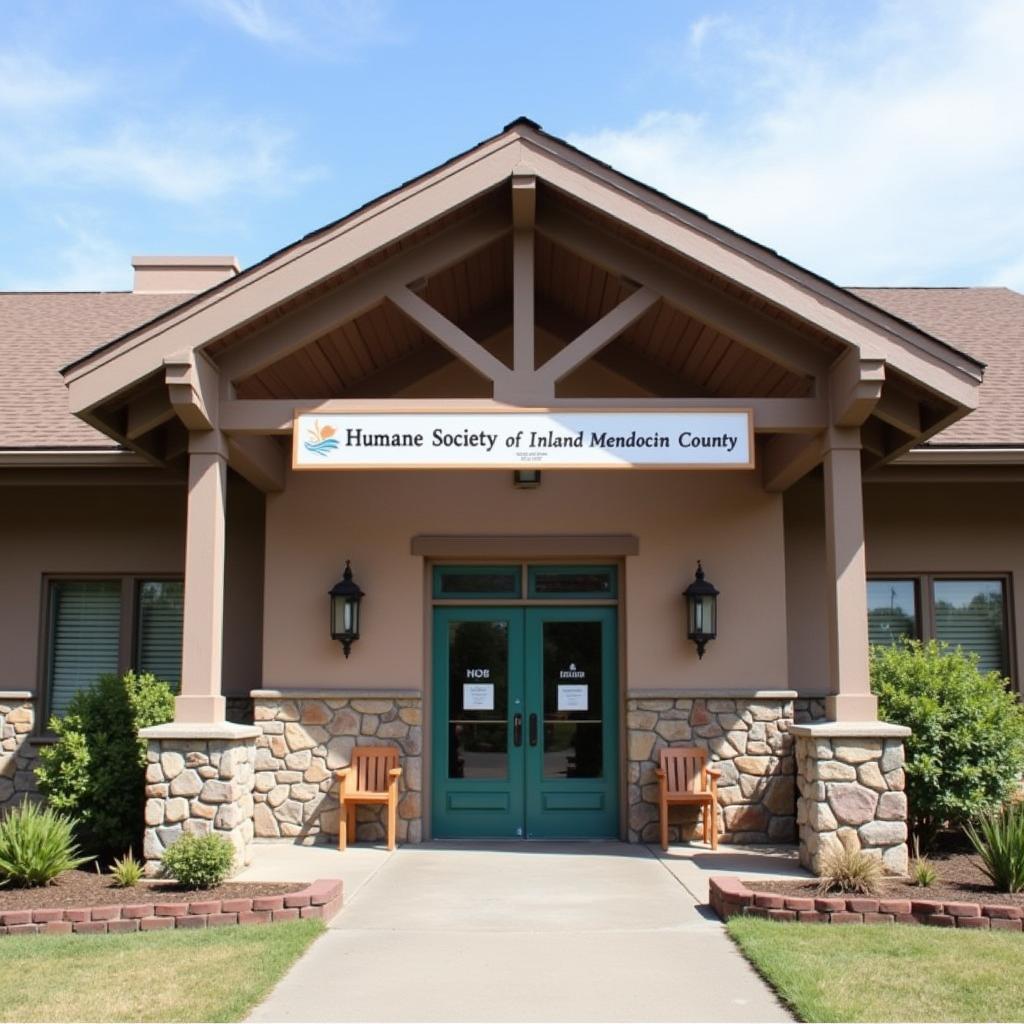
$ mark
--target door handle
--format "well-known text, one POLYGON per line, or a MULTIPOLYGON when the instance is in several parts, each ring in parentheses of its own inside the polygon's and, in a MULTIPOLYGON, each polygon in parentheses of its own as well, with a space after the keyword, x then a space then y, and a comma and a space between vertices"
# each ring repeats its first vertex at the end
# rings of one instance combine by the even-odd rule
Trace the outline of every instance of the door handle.
POLYGON ((538 741, 538 719, 536 714, 531 713, 529 717, 529 740, 530 746, 536 746, 538 741))
POLYGON ((515 713, 513 721, 514 732, 513 741, 515 747, 519 747, 522 745, 523 731, 523 717, 521 713, 515 713))

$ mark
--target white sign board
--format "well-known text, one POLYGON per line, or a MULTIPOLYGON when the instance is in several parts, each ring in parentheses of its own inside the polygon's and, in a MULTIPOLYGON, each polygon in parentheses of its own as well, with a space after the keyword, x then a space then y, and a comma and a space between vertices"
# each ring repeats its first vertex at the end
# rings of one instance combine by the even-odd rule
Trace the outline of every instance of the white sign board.
POLYGON ((557 711, 588 711, 588 688, 586 684, 557 684, 557 711))
POLYGON ((494 710, 494 684, 478 683, 463 684, 463 710, 494 710))
POLYGON ((375 413, 306 413, 295 416, 293 437, 293 468, 297 469, 580 468, 753 468, 753 418, 750 409, 717 410, 683 411, 574 411, 437 413, 433 412, 375 413))

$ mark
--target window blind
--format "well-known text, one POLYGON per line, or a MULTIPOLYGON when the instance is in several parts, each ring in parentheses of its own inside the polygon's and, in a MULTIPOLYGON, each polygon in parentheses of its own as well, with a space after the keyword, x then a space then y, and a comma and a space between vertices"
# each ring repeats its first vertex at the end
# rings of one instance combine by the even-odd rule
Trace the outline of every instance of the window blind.
POLYGON ((136 667, 140 673, 151 673, 160 679, 173 684, 179 684, 181 673, 183 617, 183 585, 181 581, 147 581, 140 584, 138 592, 138 611, 136 667))
POLYGON ((103 674, 118 672, 121 610, 121 583, 117 580, 92 580, 88 581, 56 581, 51 584, 51 629, 49 682, 51 714, 64 715, 76 692, 92 684, 103 674))
POLYGON ((935 634, 938 639, 978 655, 981 671, 997 671, 1006 676, 1008 669, 1005 658, 1003 585, 1001 581, 963 580, 938 581, 934 582, 935 620, 935 634))
POLYGON ((883 645, 890 646, 895 644, 904 637, 914 637, 916 633, 915 619, 898 608, 894 610, 882 609, 871 609, 868 614, 868 628, 869 644, 874 645, 883 645))

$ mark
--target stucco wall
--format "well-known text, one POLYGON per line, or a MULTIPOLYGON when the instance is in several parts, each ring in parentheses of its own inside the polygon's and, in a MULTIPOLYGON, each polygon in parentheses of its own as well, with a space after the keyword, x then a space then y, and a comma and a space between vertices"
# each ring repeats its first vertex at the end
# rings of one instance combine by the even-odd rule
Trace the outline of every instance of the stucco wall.
POLYGON ((426 601, 423 559, 410 554, 410 538, 417 534, 558 534, 633 533, 640 538, 640 555, 625 559, 625 661, 628 685, 633 688, 784 688, 788 685, 785 621, 785 587, 781 497, 764 493, 754 472, 550 472, 538 490, 515 490, 511 472, 291 472, 284 493, 268 496, 264 628, 264 687, 417 688, 424 684, 426 601), (721 589, 719 636, 701 662, 685 635, 682 589, 691 581, 697 558, 703 558, 708 577, 721 589), (363 603, 362 634, 347 662, 329 635, 327 591, 340 575, 346 558, 352 559, 356 579, 368 594, 363 603))
MULTIPOLYGON (((1011 661, 1017 668, 1016 686, 1020 688, 1020 668, 1024 651, 1024 602, 1014 600, 1014 585, 1024 578, 1024 483, 867 483, 864 489, 867 568, 869 573, 1010 573, 1011 641, 1016 647, 1011 661)), ((789 660, 792 686, 803 694, 827 693, 826 648, 820 641, 825 632, 824 549, 824 516, 821 480, 809 478, 790 490, 785 497, 785 523, 789 660)))
MULTIPOLYGON (((186 498, 183 484, 149 485, 4 486, 0 480, 0 652, 0 690, 36 691, 40 674, 44 575, 179 573, 183 572, 186 498)), ((260 640, 262 585, 263 496, 231 474, 229 489, 224 677, 224 693, 246 694, 260 683, 260 640)))

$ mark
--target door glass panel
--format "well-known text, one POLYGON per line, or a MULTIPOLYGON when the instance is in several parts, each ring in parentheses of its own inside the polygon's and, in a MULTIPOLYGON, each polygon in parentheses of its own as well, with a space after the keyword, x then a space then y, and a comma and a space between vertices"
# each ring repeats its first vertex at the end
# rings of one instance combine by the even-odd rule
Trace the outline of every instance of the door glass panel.
POLYGON ((574 778, 600 778, 602 774, 603 746, 602 723, 602 623, 594 621, 548 621, 543 623, 543 775, 545 779, 574 778))
POLYGON ((483 779, 500 780, 508 778, 508 697, 509 627, 507 620, 450 622, 448 634, 449 660, 449 755, 448 777, 452 779, 483 779))

